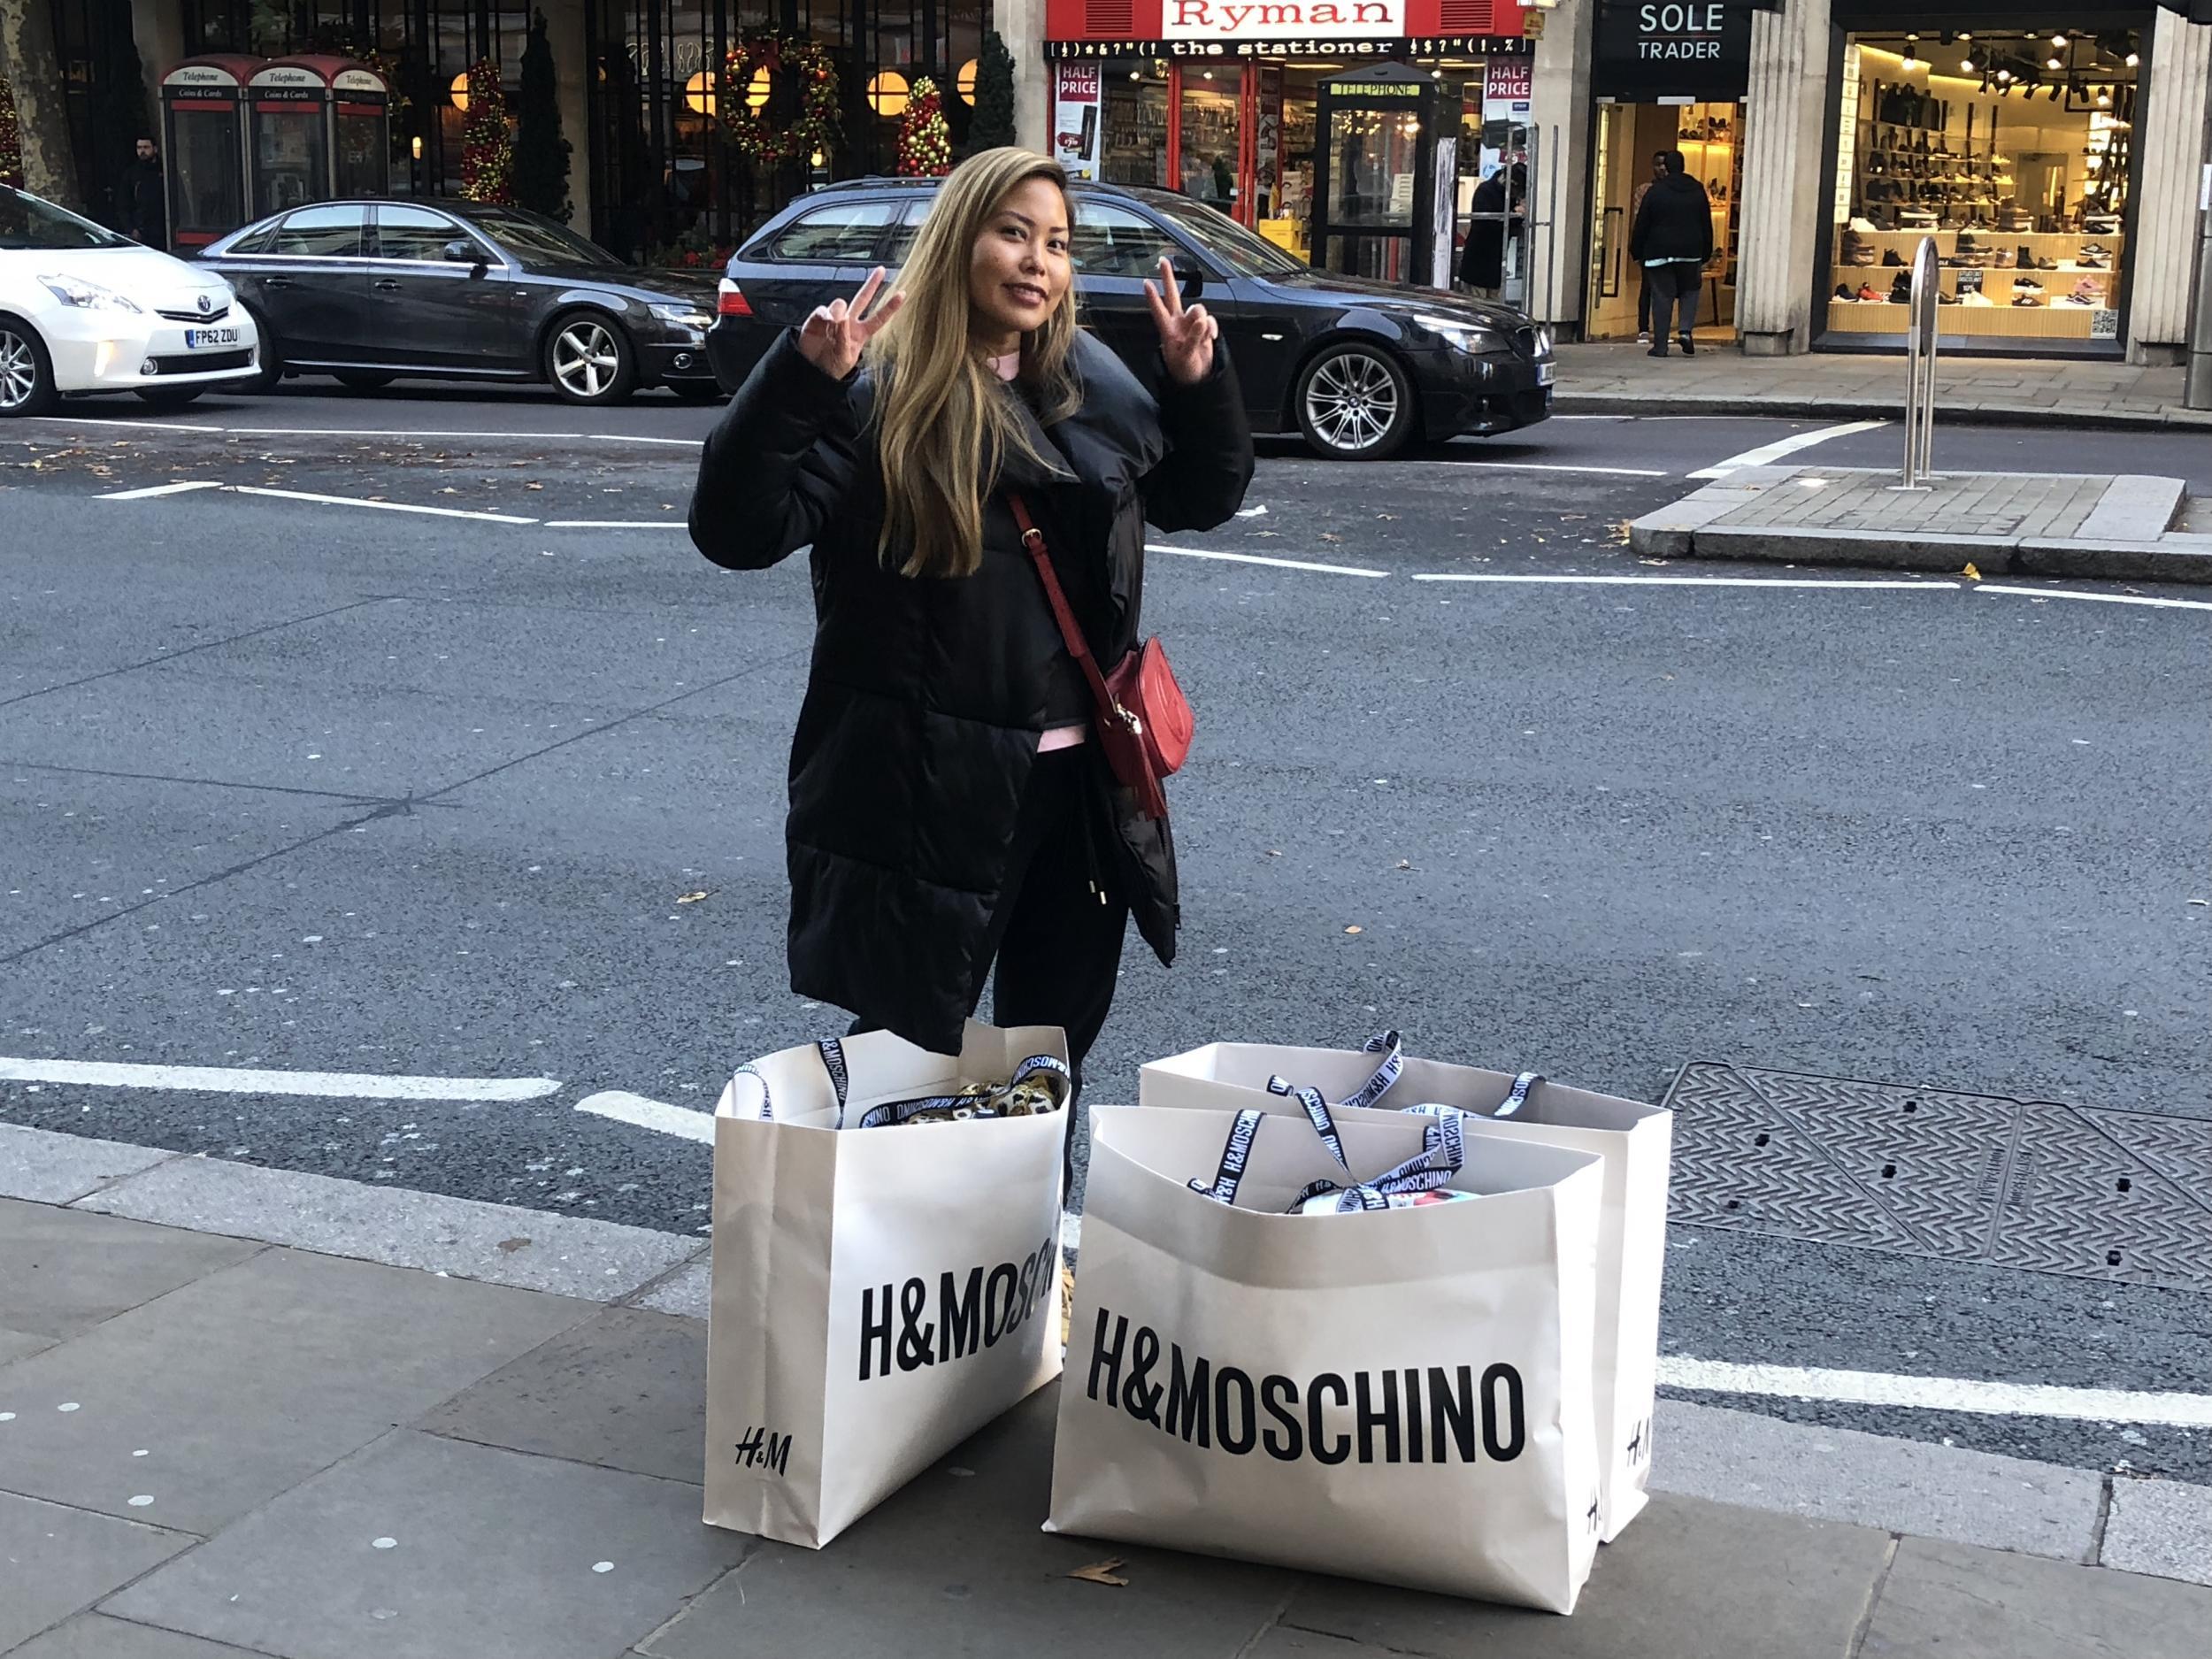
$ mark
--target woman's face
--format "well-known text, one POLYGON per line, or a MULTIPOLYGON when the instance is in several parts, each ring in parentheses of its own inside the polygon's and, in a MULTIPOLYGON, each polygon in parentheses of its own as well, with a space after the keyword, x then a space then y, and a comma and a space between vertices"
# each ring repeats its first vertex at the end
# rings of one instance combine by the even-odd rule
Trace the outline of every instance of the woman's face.
POLYGON ((1041 327, 1061 302, 1071 279, 1069 254, 1069 210, 1064 194, 1047 179, 1029 179, 1007 195, 991 214, 973 247, 969 282, 972 327, 987 344, 998 352, 1018 348, 1020 336, 1041 327))

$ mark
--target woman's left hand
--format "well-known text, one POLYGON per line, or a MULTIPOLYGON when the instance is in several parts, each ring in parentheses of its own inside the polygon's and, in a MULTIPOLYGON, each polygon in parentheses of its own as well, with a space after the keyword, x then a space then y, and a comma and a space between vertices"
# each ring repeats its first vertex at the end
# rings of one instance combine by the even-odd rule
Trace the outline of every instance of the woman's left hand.
POLYGON ((1143 286, 1160 336, 1162 351, 1170 377, 1179 384, 1193 385, 1205 379, 1211 370, 1218 332, 1217 324, 1202 305, 1185 308, 1170 257, 1164 256, 1159 263, 1159 283, 1148 280, 1143 286))

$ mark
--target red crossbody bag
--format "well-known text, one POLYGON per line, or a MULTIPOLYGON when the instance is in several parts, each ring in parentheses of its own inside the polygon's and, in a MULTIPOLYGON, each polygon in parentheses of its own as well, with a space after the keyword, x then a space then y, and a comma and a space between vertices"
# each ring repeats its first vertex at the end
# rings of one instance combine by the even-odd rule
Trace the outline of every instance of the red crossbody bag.
POLYGON ((1111 771, 1119 783, 1133 791, 1145 817, 1156 819, 1167 816, 1162 780, 1181 767, 1189 753, 1195 718, 1156 636, 1126 655, 1109 674, 1102 672, 1074 617, 1053 567, 1046 544, 1022 497, 1012 495, 1008 501, 1024 543, 1036 568, 1067 649, 1083 673, 1097 710, 1095 729, 1111 771))

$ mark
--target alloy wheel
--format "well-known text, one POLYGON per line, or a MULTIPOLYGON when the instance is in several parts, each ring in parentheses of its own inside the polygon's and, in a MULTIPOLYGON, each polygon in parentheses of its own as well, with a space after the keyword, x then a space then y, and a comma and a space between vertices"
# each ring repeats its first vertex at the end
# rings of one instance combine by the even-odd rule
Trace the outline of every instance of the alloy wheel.
POLYGON ((1314 432, 1332 448, 1345 453, 1358 453, 1380 444, 1396 424, 1402 406, 1397 381, 1387 364, 1364 352, 1348 352, 1328 359, 1314 373, 1305 393, 1306 415, 1314 432))
POLYGON ((620 349, 607 324, 581 318, 565 326, 557 336, 552 354, 553 373, 563 387, 576 397, 589 399, 602 396, 616 380, 621 370, 620 349))
POLYGON ((38 387, 38 363, 33 342, 12 329, 0 327, 0 411, 14 411, 31 403, 38 387))

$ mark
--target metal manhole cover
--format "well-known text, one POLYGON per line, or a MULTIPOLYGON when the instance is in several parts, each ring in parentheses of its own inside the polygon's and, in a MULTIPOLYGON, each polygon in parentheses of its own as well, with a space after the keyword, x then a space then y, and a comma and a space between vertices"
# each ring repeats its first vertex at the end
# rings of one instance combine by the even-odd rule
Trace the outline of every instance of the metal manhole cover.
POLYGON ((1684 1067, 1663 1102, 1676 1112, 1671 1215, 1687 1224, 2131 1283, 2212 1291, 2212 1122, 1694 1061, 1684 1067))

